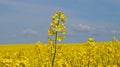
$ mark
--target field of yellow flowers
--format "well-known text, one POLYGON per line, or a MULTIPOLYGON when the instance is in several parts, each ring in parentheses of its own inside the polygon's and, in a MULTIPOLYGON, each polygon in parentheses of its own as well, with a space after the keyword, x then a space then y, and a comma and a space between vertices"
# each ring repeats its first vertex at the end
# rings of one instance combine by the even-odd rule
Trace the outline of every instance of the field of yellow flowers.
POLYGON ((94 42, 94 38, 87 38, 89 39, 85 42, 81 43, 66 43, 60 44, 59 42, 65 39, 66 29, 65 23, 66 17, 63 12, 59 11, 52 16, 52 22, 48 30, 48 44, 44 44, 39 41, 38 41, 34 44, 0 44, 0 67, 120 67, 120 43, 117 38, 118 37, 113 37, 113 39, 112 41, 104 42, 94 42))
MULTIPOLYGON (((118 41, 99 42, 95 42, 91 39, 89 37, 88 41, 87 41, 83 43, 76 43, 58 44, 56 48, 56 56, 54 64, 55 67, 120 67, 120 42, 118 41)), ((43 44, 39 41, 34 44, 0 44, 0 67, 51 67, 51 53, 52 55, 51 49, 51 45, 47 44, 43 44)))

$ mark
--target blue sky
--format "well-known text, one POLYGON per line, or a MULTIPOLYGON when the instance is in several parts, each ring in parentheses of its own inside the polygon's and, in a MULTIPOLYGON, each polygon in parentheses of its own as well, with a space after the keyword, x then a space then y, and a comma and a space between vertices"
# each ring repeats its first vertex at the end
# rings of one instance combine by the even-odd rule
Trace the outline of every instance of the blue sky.
POLYGON ((83 42, 87 40, 87 38, 92 37, 96 38, 95 39, 95 41, 108 41, 112 40, 112 36, 117 36, 119 40, 120 38, 120 0, 53 0, 55 1, 47 0, 0 0, 0 43, 34 43, 39 40, 44 43, 46 43, 48 34, 47 35, 47 30, 49 27, 50 22, 51 24, 51 18, 54 13, 58 10, 60 10, 64 12, 67 17, 67 19, 65 23, 67 27, 67 29, 66 40, 62 42, 83 42))

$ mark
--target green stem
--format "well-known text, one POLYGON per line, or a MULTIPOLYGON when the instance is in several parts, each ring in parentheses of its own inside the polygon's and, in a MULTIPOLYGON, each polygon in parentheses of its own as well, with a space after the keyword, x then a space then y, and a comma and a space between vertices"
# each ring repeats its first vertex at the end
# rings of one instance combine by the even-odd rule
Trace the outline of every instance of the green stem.
POLYGON ((56 50, 57 38, 57 31, 56 33, 55 41, 54 50, 54 54, 52 60, 52 67, 54 67, 54 63, 56 54, 56 50))
POLYGON ((90 51, 92 50, 89 50, 89 56, 88 63, 88 67, 90 67, 90 51))
MULTIPOLYGON (((52 67, 54 67, 54 63, 56 54, 56 48, 57 40, 58 32, 56 31, 55 37, 54 50, 54 54, 52 58, 52 67)), ((60 16, 59 19, 57 26, 59 25, 60 21, 60 16)))

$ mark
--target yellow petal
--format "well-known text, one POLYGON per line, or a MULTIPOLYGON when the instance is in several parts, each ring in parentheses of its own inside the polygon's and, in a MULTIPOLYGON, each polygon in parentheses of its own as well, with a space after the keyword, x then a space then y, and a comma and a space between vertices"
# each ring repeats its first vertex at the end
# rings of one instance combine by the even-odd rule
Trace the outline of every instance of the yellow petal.
POLYGON ((59 19, 57 18, 53 20, 53 23, 58 24, 59 19))
POLYGON ((61 31, 61 30, 60 26, 56 26, 56 31, 61 31))
POLYGON ((54 16, 57 17, 59 15, 55 13, 54 16))
POLYGON ((51 29, 48 29, 48 35, 55 35, 55 31, 51 29))
POLYGON ((54 23, 52 23, 51 22, 50 27, 56 27, 56 24, 54 23))
POLYGON ((52 20, 55 20, 56 18, 56 16, 54 16, 53 15, 52 20))
POLYGON ((64 23, 60 24, 61 28, 65 30, 66 30, 66 28, 64 24, 62 24, 64 23))
POLYGON ((62 31, 62 34, 66 34, 66 31, 62 31))
POLYGON ((61 11, 56 12, 57 15, 59 16, 63 14, 61 11))
POLYGON ((93 42, 94 40, 94 38, 90 37, 92 38, 88 38, 89 43, 90 42, 93 42))
POLYGON ((62 36, 57 36, 57 39, 59 42, 65 39, 65 35, 64 37, 62 36))
POLYGON ((64 22, 65 22, 66 18, 65 16, 63 17, 61 17, 61 21, 64 22))

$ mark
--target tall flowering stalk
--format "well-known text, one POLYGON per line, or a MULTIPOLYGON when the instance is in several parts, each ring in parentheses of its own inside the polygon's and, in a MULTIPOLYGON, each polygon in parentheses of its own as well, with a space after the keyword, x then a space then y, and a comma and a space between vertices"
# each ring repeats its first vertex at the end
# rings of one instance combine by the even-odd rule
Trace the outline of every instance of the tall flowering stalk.
POLYGON ((48 31, 48 41, 51 46, 51 55, 52 67, 54 67, 54 63, 56 54, 56 46, 57 42, 59 42, 65 39, 66 29, 66 27, 64 23, 66 19, 66 17, 62 11, 57 11, 52 17, 52 23, 51 23, 49 28, 48 31))
MULTIPOLYGON (((87 56, 88 56, 87 60, 88 58, 87 67, 91 67, 91 63, 92 64, 95 62, 93 60, 95 56, 94 54, 96 53, 95 50, 96 46, 95 48, 94 38, 90 37, 92 38, 88 38, 87 44, 85 46, 87 50, 87 56)), ((94 65, 95 65, 95 64, 94 63, 94 65)))

